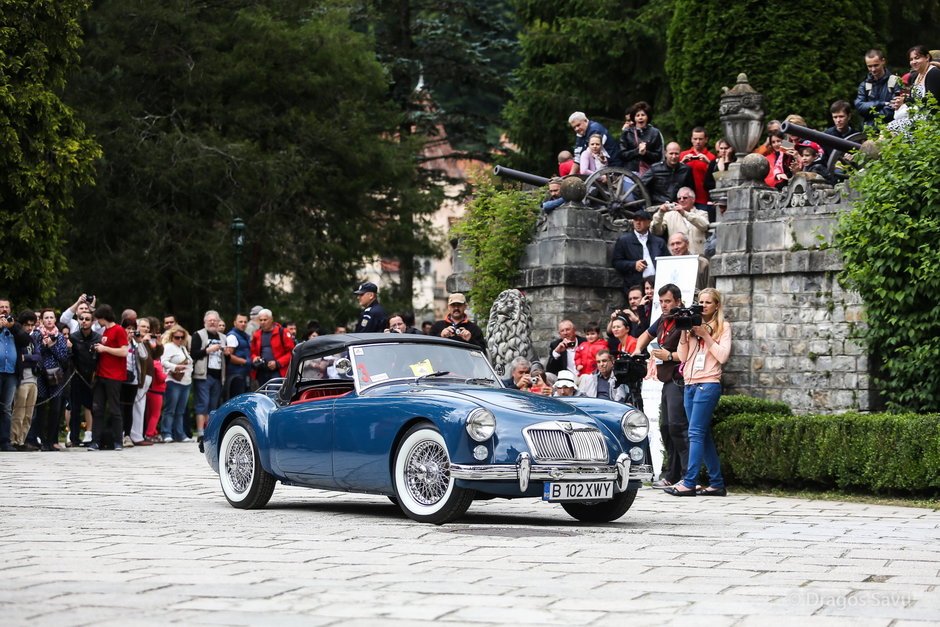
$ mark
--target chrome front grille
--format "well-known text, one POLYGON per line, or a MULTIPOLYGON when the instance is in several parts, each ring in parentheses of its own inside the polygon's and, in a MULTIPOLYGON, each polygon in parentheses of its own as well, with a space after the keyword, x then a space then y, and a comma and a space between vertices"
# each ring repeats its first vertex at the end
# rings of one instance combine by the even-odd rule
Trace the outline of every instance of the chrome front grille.
POLYGON ((530 426, 524 429, 524 435, 537 462, 608 462, 608 457, 606 443, 602 434, 594 427, 563 421, 551 421, 530 426))

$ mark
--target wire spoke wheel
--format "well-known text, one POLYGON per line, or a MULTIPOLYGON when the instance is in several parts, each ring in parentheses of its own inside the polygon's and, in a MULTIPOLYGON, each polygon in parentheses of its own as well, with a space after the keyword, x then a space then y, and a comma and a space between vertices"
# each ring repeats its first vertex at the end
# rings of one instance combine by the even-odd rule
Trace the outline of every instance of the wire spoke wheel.
POLYGON ((414 520, 439 524, 456 519, 466 511, 473 499, 475 491, 457 486, 450 474, 450 459, 446 444, 439 431, 430 423, 419 423, 407 431, 398 447, 393 464, 393 482, 397 503, 405 514, 414 520))
POLYGON ((414 499, 424 505, 432 505, 440 500, 446 493, 450 481, 449 468, 449 463, 446 450, 436 442, 426 440, 409 453, 405 470, 409 492, 414 499))
POLYGON ((263 508, 271 498, 277 480, 263 468, 260 459, 253 429, 248 420, 240 416, 228 426, 224 433, 220 447, 220 481, 224 495, 232 506, 243 509, 263 508))
POLYGON ((250 441, 242 433, 233 437, 231 446, 226 455, 225 471, 228 475, 232 487, 235 492, 242 493, 249 489, 254 474, 254 456, 250 441))

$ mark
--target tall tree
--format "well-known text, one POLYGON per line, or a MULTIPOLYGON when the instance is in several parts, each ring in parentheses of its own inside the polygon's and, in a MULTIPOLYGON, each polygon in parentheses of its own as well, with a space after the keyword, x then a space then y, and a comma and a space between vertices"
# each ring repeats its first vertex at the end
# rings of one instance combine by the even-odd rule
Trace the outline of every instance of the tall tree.
POLYGON ((410 189, 416 170, 407 146, 392 137, 400 116, 387 97, 387 81, 367 39, 348 29, 348 13, 330 3, 284 2, 209 3, 191 0, 154 3, 143 0, 100 0, 89 15, 86 61, 69 94, 104 146, 100 185, 84 198, 72 218, 74 229, 69 253, 82 262, 65 282, 152 311, 171 310, 191 321, 201 320, 201 311, 211 305, 227 312, 232 306, 232 248, 227 227, 236 216, 247 222, 245 302, 272 304, 277 315, 310 316, 345 321, 354 307, 349 292, 363 258, 384 247, 401 190, 410 189), (88 246, 103 239, 107 246, 88 246))
POLYGON ((718 0, 675 0, 675 8, 668 32, 668 50, 666 66, 673 95, 673 111, 680 137, 687 137, 692 127, 704 124, 713 134, 718 132, 718 108, 722 85, 733 86, 738 72, 746 73, 752 86, 765 96, 764 109, 769 117, 782 119, 789 114, 801 114, 810 126, 817 127, 830 123, 828 111, 831 103, 837 99, 853 101, 865 52, 876 42, 884 40, 887 12, 884 0, 838 0, 806 6, 801 4, 768 2, 756 0, 729 3, 718 0))
POLYGON ((415 159, 421 166, 410 190, 399 195, 388 245, 381 252, 400 261, 401 282, 396 291, 403 302, 411 302, 416 271, 415 256, 438 253, 422 227, 439 205, 443 195, 442 183, 456 182, 449 174, 447 160, 471 158, 489 160, 499 138, 498 129, 499 113, 506 96, 509 68, 513 60, 515 32, 506 0, 360 0, 354 22, 355 27, 373 36, 377 57, 383 64, 390 79, 390 96, 402 114, 397 133, 400 140, 415 149, 415 159))
POLYGON ((573 136, 566 119, 575 110, 583 111, 592 119, 597 119, 619 136, 624 110, 638 100, 646 100, 659 109, 667 102, 668 90, 662 70, 665 44, 661 26, 663 13, 668 13, 673 0, 597 0, 590 2, 575 0, 513 0, 522 28, 520 35, 522 62, 515 74, 511 100, 505 109, 509 139, 518 146, 520 152, 512 157, 512 165, 546 176, 556 169, 556 153, 573 145, 573 136))
POLYGON ((93 181, 93 162, 101 154, 97 144, 87 136, 83 125, 73 110, 61 101, 59 94, 65 84, 67 72, 78 60, 81 33, 78 20, 89 4, 83 0, 63 0, 56 2, 37 2, 30 0, 9 0, 0 4, 0 252, 0 280, 9 296, 22 305, 40 306, 54 295, 58 273, 65 269, 63 212, 73 207, 75 188, 93 181))

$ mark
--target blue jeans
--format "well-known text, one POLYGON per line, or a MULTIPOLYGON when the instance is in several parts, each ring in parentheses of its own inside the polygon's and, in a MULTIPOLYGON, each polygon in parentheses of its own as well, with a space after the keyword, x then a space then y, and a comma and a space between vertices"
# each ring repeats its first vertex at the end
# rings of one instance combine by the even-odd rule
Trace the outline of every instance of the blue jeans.
POLYGON ((688 468, 682 484, 688 488, 695 488, 703 460, 709 473, 710 488, 718 490, 724 487, 717 450, 712 437, 711 428, 713 413, 721 395, 721 383, 701 383, 699 384, 686 384, 685 389, 684 403, 689 425, 688 431, 689 447, 688 468))
POLYGON ((184 418, 188 403, 190 386, 167 381, 164 397, 162 428, 163 437, 171 437, 179 442, 187 437, 184 431, 184 418))
POLYGON ((17 378, 15 373, 0 373, 0 445, 10 445, 10 439, 12 420, 12 409, 14 397, 18 386, 17 378))
POLYGON ((207 414, 219 408, 222 389, 221 380, 207 374, 207 378, 202 380, 198 379, 193 379, 194 393, 194 408, 196 414, 207 414))

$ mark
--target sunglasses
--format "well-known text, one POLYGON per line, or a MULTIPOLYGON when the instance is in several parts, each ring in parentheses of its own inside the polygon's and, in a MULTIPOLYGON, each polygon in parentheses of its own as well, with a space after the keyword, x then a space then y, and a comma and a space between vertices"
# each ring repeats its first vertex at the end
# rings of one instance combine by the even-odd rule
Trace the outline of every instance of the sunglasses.
POLYGON ((181 340, 185 339, 185 336, 183 335, 176 335, 172 336, 172 339, 177 340, 181 340))

